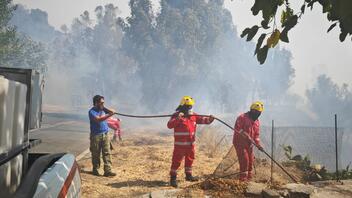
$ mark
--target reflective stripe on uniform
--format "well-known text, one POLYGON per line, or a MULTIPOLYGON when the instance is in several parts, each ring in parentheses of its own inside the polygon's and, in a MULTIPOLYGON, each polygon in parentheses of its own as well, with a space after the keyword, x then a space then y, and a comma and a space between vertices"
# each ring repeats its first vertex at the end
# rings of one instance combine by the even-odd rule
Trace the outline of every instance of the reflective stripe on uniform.
POLYGON ((174 132, 174 136, 188 136, 191 134, 188 132, 174 132))
POLYGON ((171 169, 170 172, 177 173, 177 170, 173 169, 171 169))
POLYGON ((185 171, 192 171, 192 167, 185 167, 185 171))
POLYGON ((195 143, 193 142, 175 142, 174 145, 192 145, 195 143))

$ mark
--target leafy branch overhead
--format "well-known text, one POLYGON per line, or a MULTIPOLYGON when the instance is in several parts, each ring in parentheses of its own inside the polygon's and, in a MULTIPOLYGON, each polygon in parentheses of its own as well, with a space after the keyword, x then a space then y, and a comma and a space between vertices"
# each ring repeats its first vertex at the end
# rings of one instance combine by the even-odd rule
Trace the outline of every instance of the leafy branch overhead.
POLYGON ((254 54, 256 55, 259 62, 261 65, 265 62, 267 55, 269 49, 275 47, 280 41, 283 42, 289 43, 288 32, 297 25, 299 20, 305 12, 306 8, 313 9, 314 5, 319 4, 322 6, 322 12, 327 14, 327 19, 332 23, 327 32, 331 31, 334 28, 339 24, 340 32, 339 38, 342 43, 346 39, 347 35, 352 36, 352 0, 304 0, 298 11, 296 11, 291 8, 289 0, 255 0, 255 2, 251 9, 253 15, 258 15, 261 11, 262 17, 261 25, 256 25, 244 29, 241 35, 242 38, 246 36, 246 41, 250 41, 255 37, 258 32, 262 34, 258 38, 254 54), (281 10, 280 19, 281 26, 277 26, 277 16, 281 10), (265 38, 267 42, 264 42, 265 38))

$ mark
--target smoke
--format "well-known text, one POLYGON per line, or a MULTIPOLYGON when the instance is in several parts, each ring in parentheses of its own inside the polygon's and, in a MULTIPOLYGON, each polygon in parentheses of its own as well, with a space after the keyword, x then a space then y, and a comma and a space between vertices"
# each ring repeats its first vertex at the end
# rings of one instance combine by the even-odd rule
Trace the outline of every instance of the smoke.
POLYGON ((49 25, 48 20, 48 15, 46 12, 39 9, 33 9, 29 10, 25 9, 22 5, 18 5, 12 18, 11 19, 10 23, 16 26, 17 30, 17 31, 25 33, 28 35, 30 35, 32 39, 40 42, 47 43, 53 40, 55 37, 60 35, 60 32, 56 31, 53 27, 49 25))
POLYGON ((333 82, 331 78, 330 78, 325 75, 320 75, 317 79, 314 87, 306 91, 306 94, 309 102, 309 106, 315 114, 316 118, 316 122, 320 125, 325 126, 331 126, 334 122, 334 114, 337 114, 339 118, 339 126, 346 127, 352 127, 352 120, 350 117, 352 110, 352 93, 349 86, 346 83, 340 86, 333 82))
POLYGON ((46 84, 44 100, 45 104, 52 104, 70 107, 87 107, 91 105, 91 98, 96 94, 104 95, 108 103, 122 112, 133 113, 169 113, 174 111, 183 95, 190 95, 196 100, 195 111, 200 113, 222 115, 231 115, 231 122, 238 113, 247 111, 251 102, 258 100, 264 101, 266 110, 261 120, 268 125, 273 118, 283 125, 317 125, 326 124, 331 112, 338 112, 345 116, 350 115, 351 93, 346 86, 338 87, 328 78, 319 77, 315 88, 307 91, 308 104, 302 97, 288 92, 295 74, 291 61, 292 56, 289 51, 279 48, 270 51, 266 63, 261 67, 253 55, 254 43, 247 43, 239 36, 229 11, 224 8, 222 0, 183 0, 179 1, 165 0, 160 1, 160 10, 155 13, 149 0, 130 0, 131 17, 121 18, 119 8, 111 4, 97 7, 93 13, 86 11, 75 19, 71 27, 63 26, 60 33, 47 23, 47 14, 39 10, 27 10, 20 6, 15 12, 12 22, 22 32, 45 45, 48 54, 46 84), (325 89, 332 90, 326 93, 325 89))

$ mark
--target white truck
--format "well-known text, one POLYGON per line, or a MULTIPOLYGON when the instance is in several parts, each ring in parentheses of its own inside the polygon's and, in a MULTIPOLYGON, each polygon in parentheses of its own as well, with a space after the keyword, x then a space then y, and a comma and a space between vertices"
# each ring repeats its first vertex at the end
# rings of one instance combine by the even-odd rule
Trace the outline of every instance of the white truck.
POLYGON ((30 149, 41 142, 38 138, 34 140, 29 138, 30 129, 32 129, 40 127, 42 113, 41 109, 42 103, 42 94, 44 83, 39 72, 31 69, 20 69, 0 67, 0 198, 15 197, 21 197, 25 198, 38 197, 80 197, 81 181, 79 169, 74 155, 63 153, 50 154, 52 153, 38 153, 34 154, 28 153, 30 149))

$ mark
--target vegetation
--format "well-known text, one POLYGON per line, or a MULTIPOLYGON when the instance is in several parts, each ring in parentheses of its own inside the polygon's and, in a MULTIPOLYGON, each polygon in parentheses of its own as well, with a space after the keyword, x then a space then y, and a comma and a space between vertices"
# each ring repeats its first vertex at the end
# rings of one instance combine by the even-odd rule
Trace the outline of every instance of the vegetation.
POLYGON ((19 41, 18 41, 14 27, 8 26, 9 20, 10 20, 12 15, 11 14, 15 8, 16 7, 11 4, 11 0, 3 0, 5 1, 0 1, 0 50, 0 63, 1 65, 8 60, 11 56, 11 54, 13 54, 17 53, 20 49, 19 41))
POLYGON ((247 36, 247 41, 251 41, 258 32, 262 32, 257 41, 255 51, 258 61, 262 64, 265 62, 267 55, 269 49, 275 47, 279 42, 279 41, 288 43, 289 41, 288 33, 295 27, 308 9, 317 9, 317 4, 321 5, 323 14, 326 14, 328 20, 331 24, 327 31, 328 33, 339 24, 340 32, 339 38, 341 42, 345 41, 346 37, 352 35, 352 1, 348 0, 303 0, 300 10, 293 10, 290 4, 291 0, 255 0, 255 1, 251 9, 253 15, 258 15, 261 11, 262 17, 261 25, 254 25, 243 30, 241 37, 247 36), (277 15, 280 15, 280 21, 277 20, 277 15), (264 42, 266 38, 266 43, 264 42))
POLYGON ((16 67, 27 68, 32 68, 46 72, 46 65, 47 55, 44 47, 41 43, 33 41, 30 37, 23 35, 17 33, 15 27, 9 24, 13 11, 17 8, 12 4, 12 0, 4 0, 0 2, 0 62, 0 66, 16 67))
MULTIPOLYGON (((298 155, 292 156, 292 152, 293 150, 291 146, 287 145, 281 145, 285 152, 285 155, 289 161, 284 163, 287 164, 285 165, 291 164, 292 161, 294 165, 305 173, 305 180, 308 181, 319 181, 336 179, 336 173, 334 172, 328 172, 326 168, 325 167, 318 164, 314 165, 311 165, 311 161, 308 155, 307 154, 304 158, 300 155, 298 155)), ((350 170, 350 163, 346 168, 338 171, 338 178, 341 179, 352 179, 352 170, 350 170)))
POLYGON ((189 94, 197 99, 196 112, 210 112, 216 114, 243 111, 243 107, 249 100, 262 99, 270 109, 262 119, 265 124, 271 116, 279 115, 283 125, 324 126, 332 120, 331 112, 335 112, 342 118, 338 126, 352 126, 351 119, 347 119, 352 109, 352 91, 347 85, 339 86, 326 76, 320 76, 315 85, 307 90, 306 99, 288 92, 295 76, 295 71, 291 63, 292 57, 291 53, 284 49, 274 48, 270 50, 264 67, 258 68, 259 63, 253 57, 250 49, 255 47, 254 42, 246 42, 239 38, 230 13, 224 6, 223 1, 215 0, 206 1, 202 0, 162 0, 158 13, 153 12, 151 0, 131 0, 130 4, 131 16, 124 18, 119 17, 119 9, 112 4, 96 7, 94 12, 85 11, 73 21, 71 26, 62 26, 61 31, 56 31, 48 22, 47 13, 38 9, 30 10, 18 5, 7 28, 16 26, 15 41, 26 37, 25 53, 7 53, 7 59, 0 58, 1 65, 13 65, 19 67, 39 67, 51 74, 46 87, 48 103, 67 104, 71 105, 73 100, 83 104, 91 104, 90 97, 96 93, 104 95, 111 101, 125 112, 169 112, 174 109, 182 95, 189 94), (57 91, 63 95, 58 102, 57 91), (47 69, 41 66, 48 65, 47 69))

